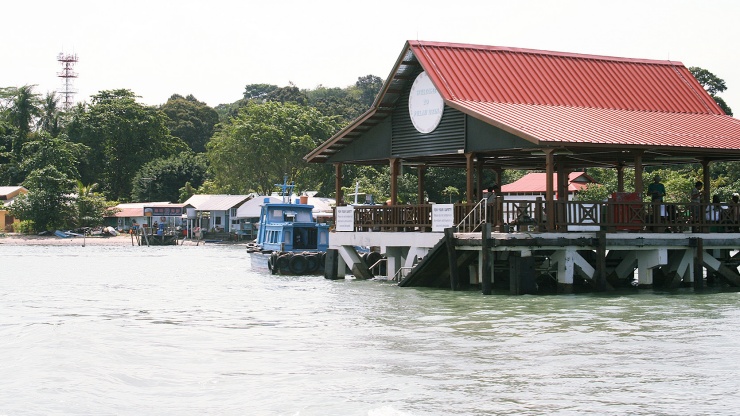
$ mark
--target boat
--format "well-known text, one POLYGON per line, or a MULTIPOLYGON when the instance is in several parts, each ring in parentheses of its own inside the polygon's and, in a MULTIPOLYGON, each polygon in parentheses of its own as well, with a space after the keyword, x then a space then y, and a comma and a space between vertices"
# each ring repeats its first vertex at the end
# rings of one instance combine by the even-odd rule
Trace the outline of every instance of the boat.
POLYGON ((264 203, 261 207, 256 242, 248 246, 252 267, 256 270, 267 270, 273 274, 292 275, 321 274, 323 270, 325 254, 328 248, 329 232, 329 225, 316 222, 313 213, 313 205, 308 205, 306 196, 294 201, 292 197, 294 186, 293 182, 288 183, 286 176, 283 183, 275 185, 282 188, 282 202, 270 202, 269 198, 264 198, 264 203))

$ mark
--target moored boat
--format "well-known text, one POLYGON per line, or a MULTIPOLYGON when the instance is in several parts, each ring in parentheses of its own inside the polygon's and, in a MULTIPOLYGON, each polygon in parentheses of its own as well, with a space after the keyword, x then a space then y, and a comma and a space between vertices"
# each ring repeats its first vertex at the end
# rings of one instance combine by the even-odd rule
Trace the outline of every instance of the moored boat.
POLYGON ((323 269, 325 252, 328 248, 329 228, 327 224, 317 223, 313 216, 313 206, 299 200, 293 201, 291 197, 294 185, 285 178, 284 183, 279 185, 282 189, 282 202, 277 203, 271 202, 267 197, 261 208, 256 244, 248 246, 252 268, 259 270, 267 270, 274 274, 283 274, 300 275, 316 273, 323 269))

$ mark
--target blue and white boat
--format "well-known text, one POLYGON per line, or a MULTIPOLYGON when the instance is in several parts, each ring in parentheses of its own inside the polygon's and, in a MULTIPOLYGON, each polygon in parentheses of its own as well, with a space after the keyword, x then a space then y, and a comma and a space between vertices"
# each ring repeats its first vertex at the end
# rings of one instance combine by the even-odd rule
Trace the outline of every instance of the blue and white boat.
POLYGON ((278 203, 270 202, 270 198, 265 198, 265 202, 261 208, 256 245, 248 247, 253 269, 268 270, 274 274, 290 274, 294 275, 319 274, 323 271, 325 253, 328 247, 329 233, 329 225, 317 223, 313 216, 313 205, 291 200, 294 187, 294 183, 287 183, 287 176, 282 185, 275 184, 282 188, 282 202, 278 203))

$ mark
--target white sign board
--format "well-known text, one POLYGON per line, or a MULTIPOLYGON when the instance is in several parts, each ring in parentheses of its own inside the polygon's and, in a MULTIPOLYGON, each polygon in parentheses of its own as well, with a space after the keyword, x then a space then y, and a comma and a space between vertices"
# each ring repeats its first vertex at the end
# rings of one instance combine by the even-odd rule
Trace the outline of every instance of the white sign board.
POLYGON ((337 232, 346 231, 350 232, 354 231, 354 206, 338 206, 336 209, 336 227, 335 229, 337 232))
POLYGON ((454 204, 433 204, 432 207, 432 232, 442 232, 446 229, 454 226, 454 204))

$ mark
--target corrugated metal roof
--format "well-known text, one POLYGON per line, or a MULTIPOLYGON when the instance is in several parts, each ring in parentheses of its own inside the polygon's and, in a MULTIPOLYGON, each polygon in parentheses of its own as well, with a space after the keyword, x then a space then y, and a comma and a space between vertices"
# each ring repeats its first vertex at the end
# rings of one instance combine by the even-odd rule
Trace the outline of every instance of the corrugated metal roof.
MULTIPOLYGON (((501 194, 522 193, 546 193, 546 187, 547 173, 536 172, 525 175, 517 181, 501 186, 501 194)), ((594 182, 583 172, 570 172, 568 180, 568 192, 574 192, 586 188, 587 184, 594 182), (585 176, 590 180, 584 182, 577 180, 585 176)), ((553 176, 553 182, 557 184, 557 172, 553 176)))
POLYGON ((702 113, 696 114, 614 110, 598 108, 564 107, 518 104, 465 101, 456 101, 457 106, 461 111, 474 112, 490 123, 502 129, 539 144, 549 143, 598 144, 657 146, 718 149, 740 149, 740 120, 728 116, 702 113))
POLYGON ((621 58, 524 49, 417 41, 409 41, 410 49, 425 69, 443 98, 450 101, 468 101, 640 111, 705 114, 725 114, 680 62, 621 58))

